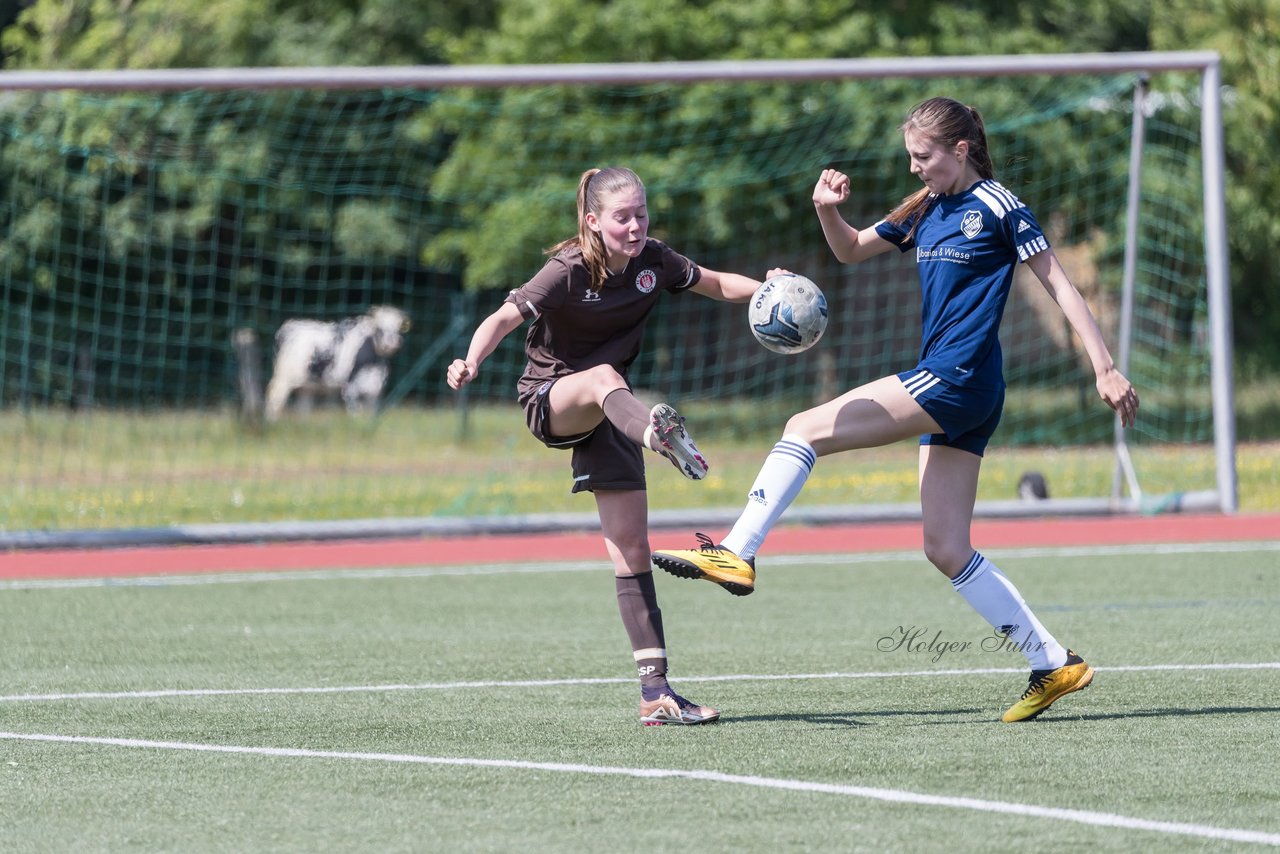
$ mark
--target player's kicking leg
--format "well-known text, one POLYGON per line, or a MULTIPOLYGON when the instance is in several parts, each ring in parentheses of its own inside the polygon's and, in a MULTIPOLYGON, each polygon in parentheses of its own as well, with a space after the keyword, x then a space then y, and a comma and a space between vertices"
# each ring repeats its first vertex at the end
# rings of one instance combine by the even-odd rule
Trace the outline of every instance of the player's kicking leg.
POLYGON ((733 595, 744 596, 753 592, 755 581, 754 559, 744 560, 727 548, 716 544, 705 534, 699 533, 695 535, 701 544, 698 549, 680 550, 659 550, 652 553, 651 558, 655 565, 667 572, 681 578, 704 579, 718 584, 733 595))
POLYGON ((652 447, 666 458, 689 479, 700 480, 705 477, 709 469, 709 465, 690 437, 685 426, 685 419, 671 406, 665 403, 660 403, 651 408, 650 415, 650 434, 653 438, 652 447))

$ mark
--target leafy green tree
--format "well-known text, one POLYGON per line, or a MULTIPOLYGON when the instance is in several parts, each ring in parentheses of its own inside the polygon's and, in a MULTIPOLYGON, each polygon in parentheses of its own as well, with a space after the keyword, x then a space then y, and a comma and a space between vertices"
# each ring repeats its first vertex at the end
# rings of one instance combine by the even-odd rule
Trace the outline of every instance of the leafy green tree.
MULTIPOLYGON (((21 8, 0 36, 8 68, 122 68, 303 65, 459 64, 762 59, 1210 49, 1220 50, 1229 98, 1226 116, 1232 268, 1238 342, 1251 365, 1280 371, 1280 308, 1272 250, 1280 236, 1280 170, 1268 154, 1280 124, 1280 0, 1047 0, 1034 4, 974 0, 655 0, 425 0, 409 4, 386 0, 37 0, 0 7, 0 19, 21 8)), ((510 284, 528 273, 532 251, 572 231, 573 174, 547 174, 543 151, 568 151, 575 170, 625 159, 645 175, 659 210, 698 209, 702 240, 712 248, 738 241, 765 246, 780 224, 801 210, 795 188, 775 180, 779 174, 810 175, 814 166, 855 157, 868 140, 887 138, 906 107, 920 96, 917 82, 887 85, 875 99, 835 83, 796 105, 784 86, 701 87, 645 92, 562 87, 554 91, 451 91, 392 133, 410 161, 403 177, 452 205, 449 220, 428 223, 375 180, 343 205, 318 206, 296 234, 333 230, 337 245, 365 253, 407 253, 418 263, 459 271, 472 286, 510 284), (780 129, 813 135, 812 159, 793 163, 763 162, 753 155, 780 129), (751 222, 731 221, 725 201, 731 192, 753 193, 759 200, 751 222), (653 138, 652 129, 671 121, 690 136, 653 138), (721 141, 712 158, 690 141, 715 134, 721 141), (449 154, 430 167, 420 153, 440 148, 449 154)), ((220 165, 194 187, 172 176, 173 211, 153 226, 135 222, 112 239, 123 245, 172 229, 193 239, 215 223, 237 222, 258 250, 293 259, 301 267, 330 248, 311 239, 282 247, 264 223, 297 221, 297 196, 277 187, 292 167, 264 132, 225 119, 211 128, 177 108, 121 128, 107 110, 86 103, 84 115, 70 114, 55 139, 142 152, 164 140, 211 132, 207 155, 220 165), (251 182, 256 170, 266 170, 254 193, 273 213, 264 219, 237 217, 243 206, 230 178, 251 182)), ((1069 114, 1035 127, 1020 127, 1015 168, 1087 170, 1086 153, 1071 150, 1069 114)), ((127 155, 113 166, 127 190, 105 196, 90 167, 65 189, 83 196, 82 216, 128 220, 130 194, 147 185, 127 155)), ((38 204, 8 224, 7 252, 40 254, 42 241, 65 239, 38 204)), ((1018 93, 991 80, 954 81, 955 93, 980 105, 988 116, 1016 116, 1018 93)), ((9 169, 56 165, 19 146, 10 146, 9 169)), ((867 188, 869 210, 881 210, 901 186, 867 188)))
POLYGON ((1172 0, 1151 23, 1156 49, 1212 49, 1222 56, 1222 76, 1227 88, 1225 115, 1228 224, 1236 342, 1246 373, 1280 370, 1280 267, 1276 259, 1276 247, 1280 246, 1280 166, 1273 152, 1280 134, 1280 0, 1172 0))
MULTIPOLYGON (((610 0, 506 0, 494 28, 465 31, 444 54, 447 62, 513 63, 834 57, 845 56, 900 56, 1214 49, 1221 53, 1228 98, 1225 117, 1232 280, 1238 350, 1250 369, 1280 371, 1280 299, 1273 248, 1280 244, 1280 169, 1271 155, 1280 127, 1280 0, 1175 0, 1166 4, 1140 0, 1047 0, 1034 4, 1013 4, 992 0, 940 4, 929 0, 890 0, 886 2, 802 2, 798 0, 711 0, 696 3, 656 0, 638 5, 610 0)), ((859 103, 851 96, 834 98, 828 108, 846 111, 848 136, 831 142, 837 149, 857 151, 860 137, 884 132, 885 115, 900 116, 901 102, 859 103)), ((1053 140, 1070 139, 1070 128, 1065 125, 1026 129, 1040 158, 1053 158, 1053 140)), ((772 116, 787 106, 762 96, 742 107, 749 113, 772 116)), ((985 89, 974 98, 992 115, 1014 104, 985 89)), ((482 204, 471 220, 482 224, 487 206, 482 204)), ((717 219, 713 202, 706 209, 712 222, 717 219)), ((453 236, 454 245, 464 246, 467 238, 453 236)), ((713 111, 714 97, 702 104, 713 111)))
POLYGON ((423 0, 411 4, 389 0, 92 0, 35 0, 3 34, 2 44, 12 68, 148 69, 162 68, 433 64, 441 62, 440 46, 456 33, 490 26, 496 0, 423 0))

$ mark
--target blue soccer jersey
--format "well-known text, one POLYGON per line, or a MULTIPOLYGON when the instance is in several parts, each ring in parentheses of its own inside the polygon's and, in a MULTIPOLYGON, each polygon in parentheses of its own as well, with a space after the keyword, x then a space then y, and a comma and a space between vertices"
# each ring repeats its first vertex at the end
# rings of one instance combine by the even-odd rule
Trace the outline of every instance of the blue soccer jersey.
POLYGON ((994 180, 984 179, 962 193, 935 197, 912 237, 908 238, 911 222, 895 225, 883 220, 874 225, 878 234, 905 252, 915 247, 922 290, 922 342, 919 367, 948 383, 996 389, 1003 386, 1002 357, 998 332, 1017 264, 1050 247, 1034 216, 1016 196, 994 180))

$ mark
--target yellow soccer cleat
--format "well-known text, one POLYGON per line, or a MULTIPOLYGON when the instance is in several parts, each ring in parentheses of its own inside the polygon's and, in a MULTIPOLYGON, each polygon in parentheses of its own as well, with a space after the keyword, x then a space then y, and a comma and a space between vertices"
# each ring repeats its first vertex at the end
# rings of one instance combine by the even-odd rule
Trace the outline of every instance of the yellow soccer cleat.
POLYGON ((716 544, 705 534, 697 533, 701 545, 698 549, 654 551, 651 556, 653 563, 664 571, 682 578, 703 579, 716 583, 733 595, 744 596, 753 592, 755 583, 754 559, 744 560, 728 549, 716 544))
POLYGON ((1066 694, 1086 688, 1093 680, 1094 670, 1075 652, 1068 650, 1066 663, 1062 667, 1046 670, 1033 670, 1026 690, 1019 701, 1009 708, 1002 717, 1002 722, 1017 722, 1033 719, 1045 711, 1057 700, 1066 694))
POLYGON ((718 710, 691 702, 673 693, 663 694, 657 699, 652 701, 640 701, 640 722, 645 726, 653 726, 666 724, 689 725, 712 723, 719 719, 720 714, 718 710))

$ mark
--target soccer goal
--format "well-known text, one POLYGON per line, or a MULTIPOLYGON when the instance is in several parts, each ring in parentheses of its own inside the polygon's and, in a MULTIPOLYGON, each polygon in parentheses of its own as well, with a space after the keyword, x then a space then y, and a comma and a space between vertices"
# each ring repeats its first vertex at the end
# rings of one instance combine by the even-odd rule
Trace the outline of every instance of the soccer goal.
MULTIPOLYGON (((461 397, 442 382, 445 364, 464 350, 474 324, 540 266, 543 249, 574 232, 574 189, 584 168, 621 163, 646 181, 654 235, 705 266, 762 276, 769 267, 786 266, 822 284, 832 313, 820 345, 795 357, 769 353, 749 336, 745 308, 693 298, 664 299, 630 378, 638 391, 679 404, 716 467, 707 484, 652 483, 654 525, 716 522, 720 506, 735 514, 759 462, 791 412, 913 363, 919 346, 919 296, 914 263, 894 253, 848 268, 830 258, 809 200, 819 170, 833 165, 854 177, 846 218, 869 225, 915 188, 896 128, 912 104, 945 93, 983 112, 999 179, 1028 203, 1098 318, 1115 357, 1143 396, 1139 423, 1124 431, 1094 393, 1092 374, 1062 317, 1027 270, 1019 273, 1002 328, 1009 396, 978 499, 980 516, 1237 510, 1219 61, 1213 52, 584 65, 0 73, 0 289, 0 464, 8 488, 0 501, 0 537, 6 545, 341 536, 580 525, 594 513, 545 514, 569 508, 567 458, 535 446, 513 401, 524 333, 511 335, 461 397), (263 418, 263 395, 280 367, 277 330, 296 318, 336 331, 387 305, 409 317, 396 350, 381 354, 382 382, 361 379, 364 407, 347 406, 351 370, 297 392, 277 417, 263 418), (717 445, 749 448, 716 464, 717 445)), ((816 521, 912 515, 914 464, 851 453, 822 463, 788 519, 816 521)), ((308 357, 314 375, 353 364, 324 335, 308 357)))

